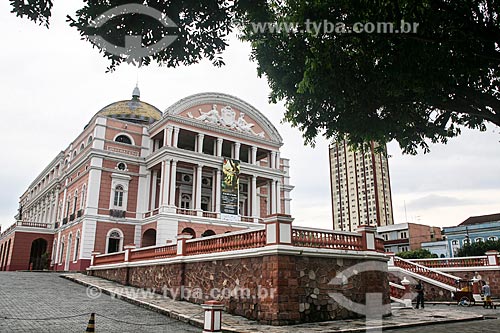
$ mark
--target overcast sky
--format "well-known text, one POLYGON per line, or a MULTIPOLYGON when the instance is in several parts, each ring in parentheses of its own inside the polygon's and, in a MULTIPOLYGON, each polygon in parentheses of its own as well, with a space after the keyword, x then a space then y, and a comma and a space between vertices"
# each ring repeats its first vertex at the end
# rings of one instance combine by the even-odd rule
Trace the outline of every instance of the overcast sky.
MULTIPOLYGON (((269 89, 266 80, 257 78, 255 64, 249 61, 249 46, 234 39, 224 54, 226 66, 217 69, 207 61, 195 66, 170 69, 153 66, 138 69, 129 65, 121 65, 115 73, 104 73, 109 64, 90 44, 80 40, 79 33, 65 22, 65 15, 74 13, 78 1, 56 1, 50 30, 14 16, 7 1, 0 1, 0 34, 2 57, 0 64, 0 80, 1 104, 0 137, 3 144, 2 167, 0 174, 0 223, 4 229, 14 222, 19 197, 44 167, 82 131, 84 126, 94 114, 109 103, 130 98, 138 75, 142 99, 163 110, 178 100, 192 94, 209 91, 227 93, 238 97, 253 105, 271 120, 283 137, 282 157, 290 158, 292 183, 295 187, 292 193, 292 212, 297 224, 315 227, 331 228, 331 208, 327 141, 319 137, 315 149, 304 146, 300 132, 280 122, 284 109, 283 104, 273 105, 268 103, 269 89)), ((402 155, 396 142, 389 143, 389 159, 395 223, 407 221, 439 226, 457 225, 469 216, 500 212, 500 136, 498 128, 491 126, 486 133, 464 130, 464 134, 445 145, 432 145, 430 154, 414 156, 402 155)))

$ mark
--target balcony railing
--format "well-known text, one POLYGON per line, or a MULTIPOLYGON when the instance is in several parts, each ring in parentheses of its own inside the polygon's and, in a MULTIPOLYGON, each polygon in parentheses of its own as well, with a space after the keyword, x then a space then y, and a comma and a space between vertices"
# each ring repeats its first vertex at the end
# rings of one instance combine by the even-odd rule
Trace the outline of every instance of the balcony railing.
POLYGON ((177 208, 176 211, 177 214, 193 216, 197 216, 197 211, 195 210, 179 208, 177 208))
POLYGON ((47 223, 36 222, 24 221, 17 221, 13 224, 3 232, 0 234, 0 238, 9 233, 18 227, 27 227, 34 228, 49 229, 51 228, 51 224, 47 223))
POLYGON ((77 218, 81 217, 82 215, 83 217, 83 211, 84 213, 83 209, 81 209, 77 211, 77 218))
MULTIPOLYGON (((124 252, 114 254, 98 255, 94 257, 94 266, 98 265, 124 263, 125 261, 134 262, 155 260, 185 256, 201 255, 215 253, 246 250, 273 246, 277 244, 274 240, 277 234, 273 234, 268 242, 267 230, 273 230, 268 228, 260 229, 261 228, 233 232, 195 239, 190 239, 180 238, 177 244, 172 244, 159 246, 155 246, 139 249, 128 249, 125 251, 130 251, 128 256, 125 256, 124 252)), ((310 247, 330 250, 357 251, 374 251, 372 250, 367 250, 368 244, 363 235, 358 233, 338 232, 317 229, 305 228, 291 228, 288 232, 292 239, 292 244, 279 242, 279 244, 285 244, 297 248, 297 251, 304 251, 303 247, 310 247)))
POLYGON ((446 258, 416 259, 408 260, 410 261, 427 267, 434 268, 462 267, 469 267, 488 266, 488 260, 487 256, 477 256, 475 257, 446 258))
POLYGON ((74 221, 75 219, 75 213, 71 214, 70 213, 69 220, 70 221, 74 221))
POLYGON ((63 217, 62 224, 62 225, 66 225, 68 223, 68 219, 66 216, 64 219, 63 217))
POLYGON ((361 235, 357 234, 353 234, 315 230, 313 229, 299 228, 295 227, 292 232, 292 244, 295 246, 305 247, 337 249, 354 250, 363 250, 363 247, 361 235))
POLYGON ((126 211, 122 210, 112 209, 110 209, 109 214, 111 217, 120 218, 125 218, 126 214, 126 211))
POLYGON ((127 149, 120 148, 111 146, 107 146, 106 149, 107 150, 111 152, 127 155, 132 156, 138 157, 140 152, 127 149))
POLYGON ((213 236, 206 238, 188 240, 186 243, 186 255, 193 255, 228 251, 262 247, 266 245, 266 234, 265 230, 256 230, 254 231, 225 235, 213 236))

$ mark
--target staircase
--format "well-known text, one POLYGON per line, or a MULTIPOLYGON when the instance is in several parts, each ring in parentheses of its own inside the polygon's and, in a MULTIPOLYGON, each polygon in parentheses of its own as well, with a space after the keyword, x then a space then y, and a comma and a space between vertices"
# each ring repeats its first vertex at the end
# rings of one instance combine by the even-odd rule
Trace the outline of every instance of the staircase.
POLYGON ((389 262, 389 272, 397 273, 402 273, 404 274, 446 290, 452 292, 456 292, 456 281, 461 279, 459 277, 444 273, 439 271, 432 268, 426 267, 416 263, 394 256, 389 262))

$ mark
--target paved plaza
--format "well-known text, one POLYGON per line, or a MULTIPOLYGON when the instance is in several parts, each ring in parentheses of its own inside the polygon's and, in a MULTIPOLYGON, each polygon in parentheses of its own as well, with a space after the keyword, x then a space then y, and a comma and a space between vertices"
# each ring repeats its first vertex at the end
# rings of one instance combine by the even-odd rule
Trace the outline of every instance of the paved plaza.
MULTIPOLYGON (((84 332, 91 312, 96 312, 96 331, 105 332, 201 332, 200 328, 189 325, 185 322, 200 325, 203 317, 201 307, 185 302, 177 302, 159 297, 154 299, 146 297, 141 300, 140 293, 135 294, 135 300, 130 299, 133 293, 125 292, 123 287, 112 282, 79 274, 67 274, 80 283, 93 285, 113 292, 126 294, 124 298, 128 298, 129 302, 110 297, 104 293, 100 294, 88 293, 95 290, 62 278, 56 273, 4 272, 0 274, 0 332, 84 332), (144 308, 144 306, 163 312, 166 316, 144 308)), ((428 304, 424 310, 407 309, 393 311, 393 316, 384 319, 384 331, 405 333, 450 332, 475 332, 488 333, 498 332, 500 323, 500 307, 496 309, 484 309, 479 306, 467 308, 460 308, 455 305, 436 305, 428 304), (480 316, 486 316, 489 320, 474 320, 480 316), (412 327, 403 327, 403 325, 419 325, 412 327), (461 319, 469 319, 469 321, 457 321, 461 319)), ((284 327, 273 327, 259 324, 241 317, 224 314, 224 324, 227 332, 256 332, 277 333, 292 332, 297 333, 308 332, 361 332, 365 330, 364 320, 353 320, 306 324, 284 327)))
POLYGON ((85 332, 91 311, 96 313, 96 332, 200 332, 199 329, 157 313, 120 300, 107 297, 92 299, 87 296, 85 287, 62 278, 56 273, 0 272, 0 332, 85 332))

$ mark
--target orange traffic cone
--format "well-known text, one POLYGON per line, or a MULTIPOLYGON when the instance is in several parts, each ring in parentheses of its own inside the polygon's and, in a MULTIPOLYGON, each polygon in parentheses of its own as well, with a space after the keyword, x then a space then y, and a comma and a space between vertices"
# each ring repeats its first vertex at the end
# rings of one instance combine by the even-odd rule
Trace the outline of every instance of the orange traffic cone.
POLYGON ((95 332, 95 313, 91 313, 91 314, 86 330, 86 332, 95 332))

